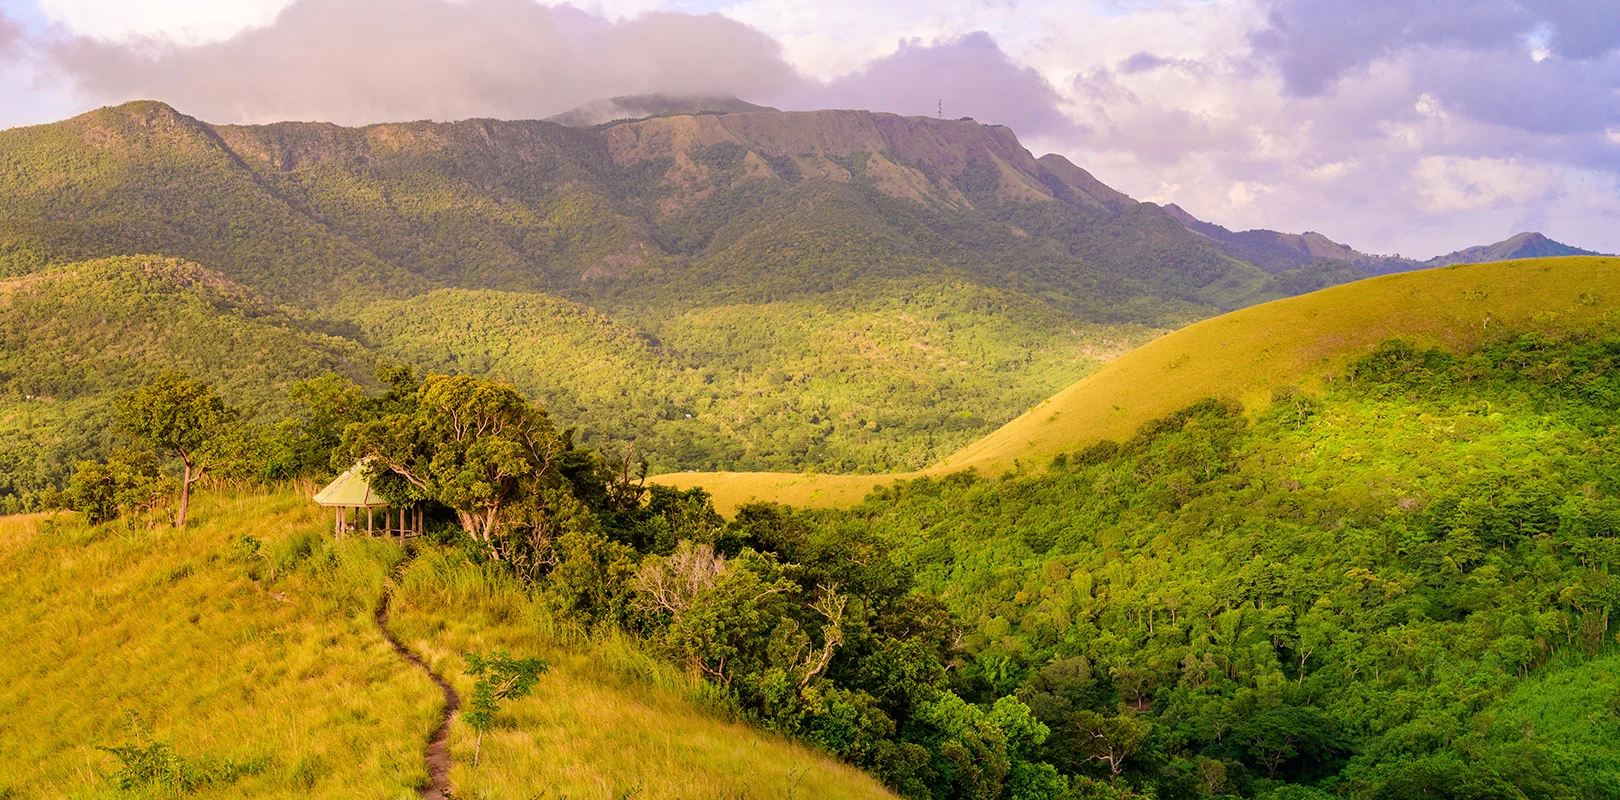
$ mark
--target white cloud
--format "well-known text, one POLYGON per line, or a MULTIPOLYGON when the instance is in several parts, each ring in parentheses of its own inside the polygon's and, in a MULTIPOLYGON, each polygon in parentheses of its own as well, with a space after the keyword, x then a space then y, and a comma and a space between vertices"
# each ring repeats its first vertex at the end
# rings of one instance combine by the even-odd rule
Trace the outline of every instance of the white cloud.
POLYGON ((1526 204, 1542 198, 1554 189, 1555 181, 1550 171, 1542 167, 1525 164, 1513 159, 1475 158, 1452 156, 1428 156, 1419 160, 1413 171, 1414 189, 1428 211, 1437 213, 1480 210, 1508 204, 1526 204))
POLYGON ((1234 183, 1227 194, 1228 201, 1234 207, 1251 205, 1259 196, 1273 192, 1275 188, 1262 184, 1247 181, 1234 183))
POLYGON ((290 4, 291 0, 105 0, 37 0, 38 9, 47 20, 61 25, 75 34, 105 39, 118 39, 159 37, 182 43, 193 44, 223 40, 246 28, 267 25, 280 10, 290 4))

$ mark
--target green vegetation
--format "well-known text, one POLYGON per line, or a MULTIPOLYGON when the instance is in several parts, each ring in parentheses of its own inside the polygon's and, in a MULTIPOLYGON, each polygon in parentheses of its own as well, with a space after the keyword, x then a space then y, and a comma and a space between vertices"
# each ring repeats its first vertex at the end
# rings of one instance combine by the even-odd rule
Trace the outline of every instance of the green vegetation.
POLYGON ((478 766, 483 736, 494 727, 496 713, 501 702, 522 699, 531 693, 537 680, 549 667, 543 659, 515 659, 504 650, 487 654, 468 653, 464 657, 466 667, 464 674, 476 678, 467 709, 462 715, 463 721, 477 732, 472 766, 478 766))
POLYGON ((209 385, 177 372, 167 372, 137 391, 119 396, 114 403, 115 424, 120 431, 143 443, 179 460, 183 466, 174 526, 184 528, 193 484, 240 455, 230 451, 240 439, 236 426, 241 414, 240 410, 227 405, 209 385))
POLYGON ((477 797, 777 797, 892 798, 875 779, 807 747, 737 719, 729 700, 716 688, 663 662, 629 637, 606 629, 589 634, 558 616, 552 606, 503 569, 475 563, 453 548, 431 548, 418 555, 402 574, 393 602, 391 627, 441 675, 450 676, 464 698, 475 688, 462 654, 504 649, 517 657, 545 659, 550 665, 530 696, 508 703, 482 744, 483 756, 477 768, 471 766, 479 734, 460 719, 451 727, 452 781, 458 794, 477 797))
POLYGON ((82 514, 0 519, 0 620, 22 658, 0 660, 0 796, 358 796, 411 794, 428 779, 421 750, 440 713, 434 684, 394 653, 377 620, 470 700, 448 728, 454 787, 464 796, 801 796, 1000 800, 1044 798, 1603 797, 1619 795, 1618 579, 1620 261, 1597 258, 1513 262, 1375 279, 1250 308, 1158 337, 1161 328, 1353 276, 1331 262, 1270 274, 1218 252, 1156 206, 1131 202, 1060 159, 1033 160, 1003 128, 855 113, 676 117, 581 130, 534 122, 215 128, 146 102, 0 136, 0 510, 69 506, 82 514), (411 545, 327 537, 308 485, 360 460, 383 497, 425 508, 429 534, 411 545), (648 469, 818 470, 818 474, 667 474, 649 486, 648 469))
POLYGON ((1620 463, 1613 420, 1620 409, 1620 335, 1503 335, 1462 355, 1390 341, 1350 365, 1317 396, 1280 387, 1269 409, 1251 422, 1234 401, 1205 400, 1147 425, 1124 443, 1104 442, 1060 456, 1046 475, 983 480, 969 473, 897 484, 848 512, 820 512, 812 522, 890 541, 904 550, 923 587, 967 623, 957 691, 980 701, 1016 693, 1052 731, 1040 755, 1064 770, 1163 796, 1235 793, 1264 796, 1298 783, 1335 795, 1378 797, 1612 796, 1620 787, 1613 767, 1620 727, 1612 681, 1597 678, 1618 643, 1609 615, 1620 601, 1620 578, 1610 573, 1620 553, 1620 463))
MULTIPOLYGON (((335 448, 334 464, 368 457, 374 486, 397 501, 426 502, 443 523, 401 574, 391 621, 398 635, 468 690, 472 703, 450 728, 456 786, 496 794, 524 784, 552 791, 675 795, 669 766, 628 760, 652 747, 688 767, 682 779, 732 792, 739 784, 716 773, 746 765, 746 788, 841 780, 773 737, 768 756, 697 743, 605 731, 541 759, 536 723, 582 726, 547 682, 578 692, 626 691, 688 703, 696 730, 747 723, 859 766, 901 796, 928 798, 1427 796, 1611 795, 1620 702, 1601 670, 1620 642, 1610 623, 1620 586, 1609 570, 1620 553, 1620 462, 1613 420, 1620 409, 1620 333, 1602 317, 1561 334, 1488 330, 1457 350, 1386 340, 1335 370, 1319 369, 1314 390, 1282 385, 1251 415, 1237 399, 1204 399, 1139 427, 1134 436, 1057 454, 1043 473, 1011 471, 991 481, 966 471, 894 484, 846 512, 747 504, 726 522, 703 491, 646 485, 636 463, 580 447, 515 390, 478 379, 383 370, 380 396, 333 377, 299 385, 300 416, 261 430, 267 453, 335 448), (603 671, 619 676, 594 689, 575 684, 603 671)), ((214 542, 212 564, 271 597, 319 577, 340 596, 327 613, 351 618, 402 553, 395 544, 326 541, 303 532, 278 549, 250 533, 214 542)), ((159 736, 84 744, 109 757, 106 783, 236 791, 292 779, 277 749, 245 744, 232 751, 188 745, 175 722, 159 736)), ((210 389, 162 375, 144 393, 212 398, 210 389)), ((141 531, 137 515, 80 532, 72 546, 108 541, 99 531, 141 531)), ((186 585, 199 569, 195 555, 151 586, 186 585)), ((147 537, 189 534, 147 522, 147 537)), ((316 471, 319 458, 275 458, 316 471)), ((171 706, 124 708, 145 718, 171 706)))
POLYGON ((431 370, 501 378, 542 401, 553 414, 579 427, 579 441, 614 451, 630 441, 660 470, 717 468, 857 470, 875 471, 921 467, 958 449, 1073 380, 1158 333, 1138 325, 1098 325, 1076 322, 1044 303, 959 282, 930 286, 894 283, 866 286, 809 299, 646 313, 641 333, 583 306, 531 294, 445 290, 403 302, 377 304, 356 318, 366 337, 385 357, 431 370))
POLYGON ((259 296, 203 268, 170 259, 136 256, 83 262, 0 284, 0 512, 35 509, 48 489, 63 487, 77 461, 103 459, 126 440, 112 435, 112 405, 116 395, 137 389, 166 371, 181 370, 212 385, 233 404, 253 407, 255 420, 279 417, 293 408, 287 394, 295 382, 333 372, 370 382, 371 358, 356 342, 319 332, 301 318, 271 306, 259 296))
POLYGON ((1620 259, 1588 257, 1468 265, 1380 277, 1249 308, 1201 322, 1149 342, 1036 405, 1006 425, 920 473, 880 475, 801 475, 766 473, 665 474, 654 479, 678 487, 704 486, 725 511, 752 500, 773 500, 797 505, 846 506, 856 503, 873 488, 896 479, 974 469, 986 475, 1043 469, 1056 454, 1075 451, 1102 439, 1125 439, 1141 426, 1209 395, 1217 387, 1256 411, 1268 406, 1274 388, 1294 385, 1313 392, 1322 376, 1335 374, 1382 340, 1399 337, 1424 345, 1466 350, 1478 346, 1504 329, 1541 331, 1551 334, 1592 329, 1615 321, 1620 311, 1620 259))

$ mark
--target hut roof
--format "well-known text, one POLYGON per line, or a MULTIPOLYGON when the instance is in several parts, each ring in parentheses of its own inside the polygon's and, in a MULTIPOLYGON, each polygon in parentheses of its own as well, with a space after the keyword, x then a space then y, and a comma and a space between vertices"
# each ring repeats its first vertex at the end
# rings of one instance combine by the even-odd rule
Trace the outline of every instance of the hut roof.
POLYGON ((363 475, 366 462, 362 461, 343 473, 328 485, 314 495, 313 500, 324 507, 357 507, 366 508, 387 507, 391 503, 377 495, 363 475))

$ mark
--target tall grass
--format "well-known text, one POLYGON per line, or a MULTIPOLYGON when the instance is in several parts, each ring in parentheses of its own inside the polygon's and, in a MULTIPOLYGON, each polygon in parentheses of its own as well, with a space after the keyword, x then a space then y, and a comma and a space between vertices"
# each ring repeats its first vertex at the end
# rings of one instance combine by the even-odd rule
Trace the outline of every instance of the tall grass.
POLYGON ((0 719, 0 795, 21 798, 131 796, 115 786, 120 759, 98 747, 163 743, 187 763, 230 763, 252 767, 206 790, 209 797, 408 797, 425 777, 420 751, 433 727, 437 692, 425 676, 397 658, 376 630, 370 612, 401 550, 387 541, 356 539, 332 542, 323 516, 301 492, 268 495, 202 495, 188 529, 115 523, 91 528, 70 514, 0 518, 0 719))
POLYGON ((473 680, 461 674, 463 653, 501 648, 520 656, 541 656, 552 664, 531 696, 502 708, 496 730, 484 737, 480 766, 471 767, 475 733, 459 721, 451 727, 452 780, 459 796, 478 798, 879 798, 890 796, 874 779, 825 755, 763 731, 733 717, 729 700, 713 687, 676 670, 642 648, 634 638, 615 631, 585 632, 552 616, 544 603, 529 596, 521 585, 497 572, 470 563, 450 550, 428 550, 408 567, 394 596, 391 627, 466 696, 473 680))

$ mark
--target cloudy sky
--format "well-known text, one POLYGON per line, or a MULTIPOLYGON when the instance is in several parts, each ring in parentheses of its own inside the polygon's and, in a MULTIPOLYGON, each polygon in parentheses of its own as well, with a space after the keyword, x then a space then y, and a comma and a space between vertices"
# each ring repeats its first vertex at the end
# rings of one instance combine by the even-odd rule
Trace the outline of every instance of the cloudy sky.
POLYGON ((1425 257, 1532 229, 1589 249, 1620 253, 1620 13, 1613 0, 688 0, 600 0, 566 6, 521 0, 0 0, 0 127, 45 122, 134 97, 156 98, 213 123, 316 119, 348 123, 427 118, 540 118, 600 97, 647 92, 726 93, 784 108, 853 107, 931 116, 942 99, 946 114, 1010 125, 1034 153, 1059 152, 1137 199, 1178 203, 1197 216, 1231 227, 1315 230, 1365 251, 1425 257))

